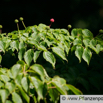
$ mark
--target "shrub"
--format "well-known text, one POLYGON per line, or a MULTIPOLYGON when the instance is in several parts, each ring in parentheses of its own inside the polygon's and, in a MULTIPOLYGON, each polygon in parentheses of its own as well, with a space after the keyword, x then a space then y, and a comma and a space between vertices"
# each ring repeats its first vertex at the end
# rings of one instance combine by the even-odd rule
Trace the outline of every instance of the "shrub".
MULTIPOLYGON (((79 95, 83 93, 78 89, 72 85, 71 85, 67 79, 73 79, 76 74, 75 68, 70 69, 69 65, 70 65, 72 59, 70 56, 75 54, 79 61, 79 63, 84 60, 87 64, 88 65, 89 65, 91 58, 94 52, 94 54, 98 54, 103 51, 103 44, 99 37, 93 37, 93 34, 87 29, 74 28, 71 32, 71 36, 68 30, 64 29, 56 29, 50 28, 51 25, 49 26, 42 24, 26 27, 24 23, 22 18, 22 20, 21 20, 25 28, 25 30, 19 30, 19 26, 17 21, 17 25, 18 31, 13 31, 9 33, 1 33, 0 36, 0 61, 1 65, 0 72, 0 102, 5 103, 13 103, 11 102, 20 103, 37 103, 43 101, 41 102, 48 103, 46 102, 56 103, 60 100, 59 99, 60 94, 64 95, 69 94, 74 94, 79 95), (53 72, 60 71, 62 75, 69 75, 66 73, 69 69, 70 71, 75 74, 71 74, 72 77, 66 79, 66 80, 58 76, 60 73, 59 73, 54 76, 52 72, 53 69, 53 72), (51 77, 46 73, 50 70, 49 74, 50 73, 51 77)), ((84 80, 84 86, 87 87, 86 80, 84 80)), ((83 78, 80 79, 83 81, 83 78)))

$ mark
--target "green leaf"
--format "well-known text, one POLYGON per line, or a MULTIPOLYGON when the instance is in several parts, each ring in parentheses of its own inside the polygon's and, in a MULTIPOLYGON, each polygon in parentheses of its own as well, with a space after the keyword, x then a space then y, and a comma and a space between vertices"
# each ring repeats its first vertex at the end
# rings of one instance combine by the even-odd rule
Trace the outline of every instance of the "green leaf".
POLYGON ((4 42, 0 40, 0 50, 2 50, 5 54, 5 43, 4 42))
POLYGON ((25 46, 25 44, 22 40, 19 44, 19 49, 26 47, 25 46))
POLYGON ((35 103, 37 103, 37 99, 36 96, 31 97, 33 98, 34 102, 35 103))
POLYGON ((41 65, 37 64, 35 64, 30 67, 30 68, 40 75, 41 78, 44 82, 44 69, 41 65))
POLYGON ((32 30, 34 33, 37 32, 37 28, 36 27, 32 27, 32 30))
POLYGON ((1 80, 6 83, 7 82, 10 80, 8 76, 4 75, 0 75, 0 80, 1 80))
POLYGON ((33 84, 36 89, 36 91, 39 97, 39 99, 43 99, 43 89, 44 87, 43 82, 42 82, 38 79, 34 77, 30 77, 30 80, 33 84))
POLYGON ((7 71, 7 75, 11 78, 13 78, 13 76, 10 69, 7 71))
POLYGON ((23 36, 22 35, 19 39, 21 40, 19 41, 23 41, 26 42, 27 38, 23 36))
POLYGON ((21 81, 23 77, 23 73, 19 73, 15 79, 16 86, 17 85, 21 85, 21 81))
POLYGON ((18 36, 13 34, 12 37, 12 39, 15 39, 13 40, 18 39, 18 36))
POLYGON ((11 94, 13 92, 16 86, 15 84, 11 82, 7 82, 5 85, 5 88, 7 88, 11 94))
POLYGON ((49 96, 50 96, 53 102, 54 103, 55 103, 55 102, 60 95, 60 94, 56 88, 53 88, 53 89, 49 87, 53 87, 53 84, 50 84, 49 83, 48 88, 50 88, 48 92, 49 92, 49 96))
POLYGON ((58 47, 52 47, 53 52, 64 60, 68 61, 66 58, 64 51, 60 48, 58 47))
POLYGON ((92 55, 91 51, 87 48, 85 48, 83 52, 82 58, 86 61, 89 66, 89 64, 90 60, 92 56, 92 55))
POLYGON ((31 34, 31 36, 34 40, 38 34, 39 33, 35 32, 31 34))
POLYGON ((93 34, 91 33, 92 32, 87 29, 85 29, 83 30, 82 31, 84 37, 88 37, 93 38, 93 34))
POLYGON ((69 30, 64 29, 61 29, 61 31, 69 36, 70 35, 68 31, 69 30))
POLYGON ((22 86, 25 91, 27 92, 29 87, 28 81, 27 77, 23 77, 21 81, 22 86))
POLYGON ((33 39, 30 39, 28 42, 28 43, 33 45, 37 47, 39 45, 37 41, 33 39))
POLYGON ((0 64, 2 60, 2 56, 0 54, 0 64))
POLYGON ((73 86, 74 85, 67 84, 66 86, 76 95, 82 95, 82 92, 78 89, 73 86))
POLYGON ((7 68, 3 67, 5 68, 0 68, 0 72, 3 74, 5 74, 7 72, 7 68))
POLYGON ((42 33, 44 32, 41 33, 41 31, 38 35, 40 35, 40 37, 45 38, 46 37, 46 33, 42 33))
POLYGON ((7 39, 6 42, 5 49, 6 49, 10 46, 11 40, 7 39))
POLYGON ((45 37, 44 42, 48 43, 47 44, 49 48, 53 43, 53 41, 50 41, 46 38, 45 37))
POLYGON ((20 64, 18 64, 14 65, 11 69, 11 72, 13 76, 13 78, 16 78, 19 73, 22 69, 20 64))
POLYGON ((95 39, 93 39, 90 41, 90 45, 95 47, 97 43, 95 39))
POLYGON ((19 60, 18 62, 17 60, 17 64, 19 64, 23 66, 25 65, 25 62, 23 60, 19 60))
POLYGON ((62 78, 61 78, 58 76, 54 76, 53 79, 54 80, 59 82, 62 86, 66 84, 66 80, 62 78))
POLYGON ((71 36, 69 36, 69 41, 72 42, 74 41, 75 37, 71 36))
POLYGON ((4 83, 0 81, 0 88, 4 86, 4 83))
POLYGON ((71 32, 71 36, 76 37, 77 36, 77 32, 78 30, 77 29, 73 29, 71 32))
POLYGON ((75 45, 82 45, 82 40, 78 38, 76 38, 73 43, 75 45))
POLYGON ((81 46, 76 46, 75 54, 79 60, 79 64, 81 62, 83 51, 83 47, 81 46))
POLYGON ((98 54, 101 50, 101 45, 96 43, 98 42, 94 39, 93 38, 90 42, 90 43, 89 47, 93 50, 98 54))
POLYGON ((58 44, 57 42, 58 47, 64 50, 64 48, 65 48, 63 44, 59 42, 58 44))
POLYGON ((7 101, 4 103, 13 103, 9 100, 5 100, 7 101))
POLYGON ((34 54, 33 58, 34 62, 35 63, 40 54, 41 51, 35 51, 34 54))
POLYGON ((76 49, 76 45, 75 45, 71 47, 71 52, 75 51, 76 49))
POLYGON ((62 95, 67 95, 67 91, 66 90, 63 86, 64 85, 60 85, 62 84, 55 80, 52 80, 52 83, 56 88, 62 95))
POLYGON ((39 45, 38 47, 38 51, 39 50, 47 51, 46 47, 42 45, 39 45))
POLYGON ((5 89, 1 89, 3 90, 0 90, 0 94, 2 101, 2 103, 6 103, 5 102, 9 95, 9 91, 5 89))
POLYGON ((13 92, 12 95, 12 99, 14 103, 23 103, 21 97, 15 92, 13 92))
POLYGON ((22 60, 23 57, 25 52, 25 48, 21 48, 19 51, 18 56, 19 60, 22 60))
POLYGON ((23 97, 27 102, 28 103, 30 103, 30 98, 29 97, 24 91, 21 87, 20 85, 17 85, 23 97))
POLYGON ((83 39, 83 42, 86 48, 89 44, 90 40, 91 39, 83 39))
POLYGON ((26 37, 29 37, 29 33, 24 33, 22 34, 26 37))
POLYGON ((70 48, 70 43, 65 41, 65 45, 64 43, 66 53, 67 53, 68 56, 70 48))
POLYGON ((98 55, 101 50, 101 46, 102 45, 98 44, 96 46, 96 52, 98 55))
POLYGON ((39 44, 40 39, 41 39, 40 35, 37 35, 34 40, 36 40, 39 44))
POLYGON ((54 69, 55 67, 56 60, 54 56, 51 52, 48 51, 44 51, 43 54, 44 59, 52 64, 52 65, 54 69))
POLYGON ((58 39, 61 41, 59 42, 63 41, 64 42, 65 40, 65 36, 63 34, 59 34, 58 39))
POLYGON ((30 64, 33 58, 34 51, 31 49, 29 49, 29 50, 25 52, 24 57, 25 62, 29 65, 27 66, 30 66, 30 64))
POLYGON ((10 46, 14 49, 16 49, 18 52, 19 47, 19 43, 16 39, 16 41, 11 42, 10 46))

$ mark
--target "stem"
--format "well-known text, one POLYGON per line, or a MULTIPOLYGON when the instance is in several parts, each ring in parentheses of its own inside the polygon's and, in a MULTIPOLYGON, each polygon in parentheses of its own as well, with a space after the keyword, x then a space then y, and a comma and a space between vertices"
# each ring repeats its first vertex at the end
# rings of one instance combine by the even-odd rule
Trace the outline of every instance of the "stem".
POLYGON ((57 88, 55 87, 48 87, 49 89, 52 88, 57 88))
POLYGON ((48 26, 50 27, 52 23, 51 21, 51 24, 48 26))
POLYGON ((50 82, 46 84, 48 85, 52 82, 50 81, 50 82))
POLYGON ((2 29, 0 29, 0 35, 2 33, 2 29))
POLYGON ((26 29, 26 27, 23 21, 22 22, 22 23, 25 29, 26 29))
POLYGON ((17 25, 18 33, 20 34, 18 22, 17 25))

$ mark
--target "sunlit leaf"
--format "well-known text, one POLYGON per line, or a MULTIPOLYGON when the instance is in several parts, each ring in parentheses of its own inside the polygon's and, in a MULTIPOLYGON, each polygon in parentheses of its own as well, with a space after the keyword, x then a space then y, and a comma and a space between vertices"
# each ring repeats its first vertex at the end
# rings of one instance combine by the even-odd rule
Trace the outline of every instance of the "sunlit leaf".
POLYGON ((73 44, 76 45, 82 45, 82 40, 78 38, 74 40, 73 44))
POLYGON ((26 47, 25 46, 25 44, 22 40, 19 44, 19 49, 26 47))
POLYGON ((56 60, 54 56, 51 52, 47 51, 44 51, 43 54, 44 59, 46 59, 46 61, 50 62, 52 65, 54 69, 55 67, 56 60))
POLYGON ((11 94, 13 92, 16 86, 15 84, 11 82, 7 82, 5 86, 5 88, 7 88, 11 94))
POLYGON ((71 36, 76 37, 77 36, 77 32, 78 30, 77 29, 73 29, 71 32, 71 36))
POLYGON ((83 39, 83 42, 86 48, 89 44, 90 40, 91 39, 83 39))
POLYGON ((83 47, 81 46, 76 46, 75 54, 79 60, 79 62, 81 62, 83 51, 83 47))
POLYGON ((92 56, 92 55, 91 51, 87 48, 85 48, 83 52, 82 58, 86 61, 89 66, 89 64, 90 60, 92 56))
POLYGON ((8 76, 6 75, 0 75, 0 80, 1 80, 6 83, 7 82, 10 80, 8 76))
POLYGON ((29 97, 24 91, 21 86, 17 85, 23 97, 27 102, 28 103, 30 103, 30 98, 29 97))
POLYGON ((67 84, 66 86, 76 95, 82 95, 82 92, 78 89, 73 86, 74 85, 67 84))
POLYGON ((33 58, 34 53, 32 49, 29 49, 29 50, 25 52, 24 57, 25 62, 29 65, 27 66, 29 66, 33 58))
POLYGON ((5 102, 9 95, 9 91, 5 89, 1 89, 0 91, 0 95, 2 100, 2 103, 6 103, 5 102))
POLYGON ((42 80, 44 80, 44 69, 41 65, 37 64, 35 64, 30 67, 30 68, 39 74, 42 80))
POLYGON ((19 60, 22 60, 23 57, 25 52, 25 48, 21 48, 19 51, 18 56, 19 60))
POLYGON ((13 78, 17 78, 16 77, 21 70, 22 69, 20 64, 18 64, 14 65, 11 69, 11 73, 12 71, 13 78))
POLYGON ((23 103, 21 97, 19 96, 20 95, 15 92, 13 92, 12 95, 12 99, 14 103, 23 103))
POLYGON ((11 42, 10 46, 18 51, 19 47, 19 43, 16 39, 16 41, 11 42))
POLYGON ((23 77, 21 81, 22 86, 25 91, 27 92, 29 87, 28 78, 27 77, 23 77))
POLYGON ((62 58, 62 59, 67 61, 64 51, 60 48, 58 47, 53 47, 52 49, 55 54, 62 58))
POLYGON ((67 95, 67 91, 65 89, 58 81, 54 80, 53 79, 52 83, 56 88, 62 95, 67 95))
POLYGON ((0 51, 1 49, 4 53, 5 51, 5 43, 4 42, 0 40, 0 51))
POLYGON ((43 87, 43 82, 42 82, 38 79, 34 77, 31 77, 30 79, 36 89, 36 91, 39 97, 39 99, 43 99, 43 91, 44 85, 43 87))
POLYGON ((41 51, 35 51, 34 54, 33 59, 35 63, 36 61, 39 56, 41 51))
POLYGON ((93 34, 91 33, 92 32, 87 29, 85 29, 83 30, 82 31, 84 37, 88 37, 93 38, 93 34))

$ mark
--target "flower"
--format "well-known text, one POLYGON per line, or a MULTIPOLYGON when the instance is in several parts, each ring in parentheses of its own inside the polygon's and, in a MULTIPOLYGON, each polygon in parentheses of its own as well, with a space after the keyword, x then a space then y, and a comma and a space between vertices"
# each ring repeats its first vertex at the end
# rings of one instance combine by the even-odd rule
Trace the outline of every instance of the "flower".
POLYGON ((52 18, 49 20, 52 22, 54 22, 54 19, 52 18))
POLYGON ((23 17, 18 18, 21 20, 19 21, 23 21, 23 17))
POLYGON ((1 26, 0 24, 0 29, 3 28, 2 24, 1 26))
POLYGON ((15 21, 15 23, 18 23, 19 22, 16 18, 15 21))
POLYGON ((71 28, 73 27, 70 25, 68 25, 69 30, 71 28))

